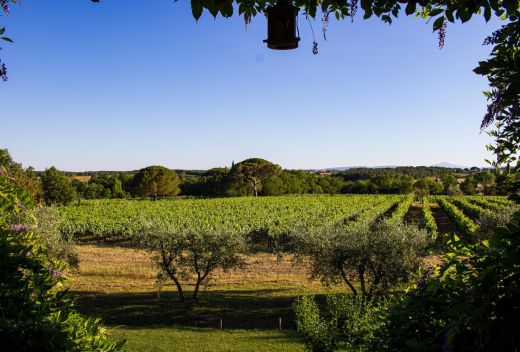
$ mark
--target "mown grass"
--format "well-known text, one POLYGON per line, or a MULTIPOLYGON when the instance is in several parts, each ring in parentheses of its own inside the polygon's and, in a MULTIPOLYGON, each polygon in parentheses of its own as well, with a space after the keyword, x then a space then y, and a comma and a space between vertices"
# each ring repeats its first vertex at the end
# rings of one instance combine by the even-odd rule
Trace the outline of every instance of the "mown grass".
POLYGON ((170 328, 160 327, 141 329, 115 329, 109 334, 115 339, 127 339, 126 345, 127 351, 149 351, 158 352, 165 351, 188 352, 195 351, 199 352, 240 351, 271 352, 301 352, 305 350, 300 339, 295 331, 282 331, 284 332, 261 330, 222 330, 180 327, 176 326, 170 328))
MULTIPOLYGON (((303 343, 296 332, 293 314, 291 307, 296 297, 305 289, 313 293, 322 294, 327 290, 318 282, 309 280, 305 262, 294 266, 291 256, 277 258, 274 254, 260 253, 246 257, 247 266, 243 269, 226 272, 216 272, 211 282, 201 294, 198 303, 181 303, 173 285, 168 283, 159 291, 156 284, 156 269, 148 253, 130 248, 86 245, 77 246, 80 262, 79 270, 70 274, 70 288, 76 295, 78 309, 88 315, 102 318, 114 339, 127 339, 126 349, 130 351, 304 351, 303 343), (282 321, 282 331, 277 331, 280 317, 282 321), (220 331, 220 319, 224 325, 220 331)), ((188 295, 192 286, 187 284, 188 295)), ((345 289, 338 286, 332 290, 345 289)))

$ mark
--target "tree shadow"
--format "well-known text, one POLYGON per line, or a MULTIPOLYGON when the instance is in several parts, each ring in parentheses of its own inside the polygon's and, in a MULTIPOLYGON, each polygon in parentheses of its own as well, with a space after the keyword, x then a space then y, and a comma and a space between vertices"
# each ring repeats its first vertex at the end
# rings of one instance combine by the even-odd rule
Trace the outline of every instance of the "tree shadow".
POLYGON ((188 302, 180 302, 176 292, 162 292, 159 297, 156 292, 103 293, 97 292, 75 292, 76 298, 76 304, 79 311, 90 316, 101 317, 106 325, 122 325, 130 328, 172 326, 220 328, 220 319, 224 329, 279 329, 279 318, 282 318, 282 328, 292 330, 296 329, 292 307, 296 296, 287 294, 288 289, 263 289, 261 290, 232 290, 204 292, 196 303, 188 302))

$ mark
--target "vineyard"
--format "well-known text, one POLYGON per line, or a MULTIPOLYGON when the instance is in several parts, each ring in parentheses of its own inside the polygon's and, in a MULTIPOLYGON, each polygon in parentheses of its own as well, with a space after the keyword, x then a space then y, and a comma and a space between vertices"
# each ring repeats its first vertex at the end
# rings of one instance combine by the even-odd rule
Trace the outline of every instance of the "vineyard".
POLYGON ((374 222, 380 219, 397 222, 406 221, 406 216, 411 206, 420 207, 421 219, 411 219, 424 228, 434 237, 443 230, 438 228, 437 220, 432 212, 432 207, 440 207, 444 216, 448 218, 461 234, 471 236, 479 230, 479 220, 484 216, 492 216, 504 209, 509 208, 513 205, 504 197, 459 196, 455 197, 437 196, 425 197, 417 203, 411 195, 343 195, 339 196, 313 195, 306 196, 250 197, 207 199, 178 199, 153 201, 129 200, 102 200, 84 201, 78 205, 71 205, 59 208, 62 219, 61 232, 70 236, 88 236, 99 239, 115 236, 131 239, 143 228, 149 226, 159 226, 179 231, 186 230, 204 231, 225 228, 246 234, 261 230, 274 238, 298 227, 310 228, 339 223, 348 223, 362 220, 374 222))

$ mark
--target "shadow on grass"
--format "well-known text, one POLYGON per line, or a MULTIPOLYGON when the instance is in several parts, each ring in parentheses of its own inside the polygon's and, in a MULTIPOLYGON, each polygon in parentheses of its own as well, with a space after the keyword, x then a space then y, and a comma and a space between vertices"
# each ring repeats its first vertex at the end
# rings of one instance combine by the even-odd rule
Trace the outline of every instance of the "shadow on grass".
POLYGON ((176 292, 162 292, 159 298, 156 292, 103 293, 95 292, 75 292, 77 299, 76 303, 78 310, 90 316, 101 317, 107 325, 123 325, 130 328, 137 327, 153 327, 170 326, 201 327, 220 328, 220 318, 224 329, 278 329, 279 318, 282 317, 282 329, 295 330, 295 326, 292 305, 296 297, 284 295, 285 289, 264 289, 262 290, 232 290, 203 292, 196 304, 180 302, 176 292))

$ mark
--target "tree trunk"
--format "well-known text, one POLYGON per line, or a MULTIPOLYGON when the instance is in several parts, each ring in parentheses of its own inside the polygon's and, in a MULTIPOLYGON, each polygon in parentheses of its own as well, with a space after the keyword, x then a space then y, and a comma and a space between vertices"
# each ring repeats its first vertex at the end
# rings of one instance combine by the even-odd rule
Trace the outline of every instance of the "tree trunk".
POLYGON ((346 274, 343 268, 344 267, 340 268, 340 272, 342 277, 344 281, 348 286, 351 290, 354 296, 358 295, 357 294, 357 291, 348 279, 346 274))
POLYGON ((180 283, 176 277, 175 276, 172 278, 177 288, 179 296, 181 302, 184 302, 185 300, 185 299, 182 287, 180 284, 180 283))
POLYGON ((202 280, 201 280, 200 276, 198 276, 197 281, 195 286, 195 290, 194 290, 192 299, 195 301, 198 299, 199 292, 200 286, 202 280))

